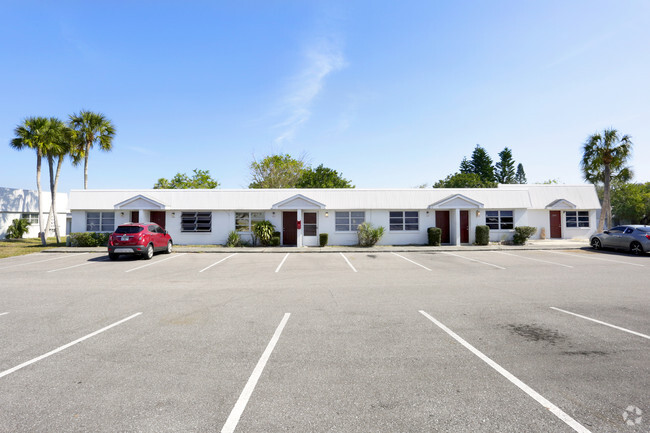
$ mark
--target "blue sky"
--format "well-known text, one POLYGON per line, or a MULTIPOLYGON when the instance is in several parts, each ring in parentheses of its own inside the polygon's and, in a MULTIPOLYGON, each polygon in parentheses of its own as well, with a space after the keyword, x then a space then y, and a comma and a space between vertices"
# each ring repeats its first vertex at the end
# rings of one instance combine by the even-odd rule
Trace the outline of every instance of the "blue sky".
MULTIPOLYGON (((246 188, 250 181, 249 162, 273 153, 288 153, 337 170, 359 188, 406 188, 434 182, 458 170, 459 162, 480 143, 494 159, 505 146, 512 148, 515 160, 523 164, 530 183, 556 179, 563 183, 582 183, 579 165, 582 144, 589 135, 611 126, 632 137, 635 146, 632 161, 636 181, 650 182, 650 3, 646 1, 496 1, 484 2, 401 1, 230 1, 226 2, 104 1, 3 1, 0 60, 0 139, 0 186, 35 189, 35 154, 31 151, 18 152, 8 147, 15 127, 27 116, 55 116, 63 119, 82 109, 103 112, 118 128, 112 153, 93 151, 90 156, 89 188, 151 188, 158 178, 199 169, 209 170, 224 188, 246 188)), ((59 190, 83 189, 83 168, 65 165, 59 190)))

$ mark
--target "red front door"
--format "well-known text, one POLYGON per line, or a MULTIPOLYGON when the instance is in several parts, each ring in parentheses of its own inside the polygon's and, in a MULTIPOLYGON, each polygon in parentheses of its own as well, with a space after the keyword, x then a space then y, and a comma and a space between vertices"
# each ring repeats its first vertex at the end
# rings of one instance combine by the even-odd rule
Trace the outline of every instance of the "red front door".
POLYGON ((297 212, 283 212, 283 245, 297 245, 297 212))
POLYGON ((460 210, 460 233, 461 243, 469 243, 469 212, 466 210, 460 210))
POLYGON ((139 211, 132 211, 131 214, 131 222, 136 223, 140 222, 139 221, 139 211))
POLYGON ((151 222, 153 222, 157 224, 164 229, 165 229, 165 212, 163 211, 151 211, 150 214, 151 222))
POLYGON ((450 243, 450 225, 449 223, 450 219, 449 215, 449 211, 436 211, 435 214, 436 223, 436 227, 440 228, 442 232, 441 235, 441 243, 446 243, 446 244, 450 243))
POLYGON ((561 221, 561 211, 550 211, 550 238, 562 238, 561 221))

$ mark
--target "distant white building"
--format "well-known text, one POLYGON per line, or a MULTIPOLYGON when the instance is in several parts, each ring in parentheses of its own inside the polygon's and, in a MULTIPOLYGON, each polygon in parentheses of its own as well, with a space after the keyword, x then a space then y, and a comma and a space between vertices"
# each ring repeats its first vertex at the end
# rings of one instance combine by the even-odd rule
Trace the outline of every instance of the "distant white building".
MULTIPOLYGON (((27 219, 31 224, 28 232, 24 237, 38 237, 39 230, 38 213, 38 196, 37 191, 29 190, 0 187, 0 239, 5 238, 7 229, 12 223, 13 219, 27 219)), ((68 194, 64 193, 57 193, 57 214, 59 226, 59 232, 63 237, 67 232, 67 226, 66 221, 69 210, 68 205, 68 194)), ((50 192, 42 191, 43 207, 43 225, 46 224, 51 205, 51 196, 50 192)), ((54 236, 54 225, 53 218, 48 232, 48 236, 54 236)))
POLYGON ((475 226, 489 225, 491 241, 511 240, 516 226, 531 226, 539 228, 533 238, 587 238, 596 230, 596 215, 600 205, 593 185, 499 185, 498 188, 463 189, 305 189, 185 190, 74 190, 70 192, 71 232, 99 231, 110 232, 121 223, 153 221, 165 227, 177 244, 224 244, 230 231, 236 230, 245 239, 250 239, 251 227, 256 221, 270 220, 281 234, 282 245, 318 246, 320 233, 329 233, 329 245, 353 245, 357 243, 356 227, 363 222, 385 227, 385 234, 379 244, 392 245, 427 244, 427 227, 442 228, 443 243, 455 245, 470 244, 475 241, 475 226))

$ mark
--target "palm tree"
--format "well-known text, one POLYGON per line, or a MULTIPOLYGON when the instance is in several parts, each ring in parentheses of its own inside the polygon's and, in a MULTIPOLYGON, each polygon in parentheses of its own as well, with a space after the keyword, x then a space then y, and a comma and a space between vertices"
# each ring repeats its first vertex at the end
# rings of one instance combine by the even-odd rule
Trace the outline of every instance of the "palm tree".
POLYGON ((15 149, 20 150, 27 148, 34 149, 37 155, 37 176, 38 206, 39 212, 38 216, 39 226, 39 234, 43 245, 46 245, 46 238, 43 231, 42 210, 41 168, 41 162, 47 142, 46 135, 49 128, 49 119, 42 117, 29 117, 23 121, 23 123, 17 126, 14 131, 15 138, 11 139, 10 146, 15 149))
POLYGON ((84 160, 84 189, 88 189, 88 157, 90 150, 95 144, 99 145, 100 149, 106 151, 110 151, 112 147, 112 141, 115 134, 115 128, 111 122, 102 114, 83 110, 76 114, 71 115, 69 119, 69 127, 76 131, 76 137, 78 141, 78 147, 77 152, 84 160))
POLYGON ((44 154, 48 160, 50 179, 51 204, 46 226, 49 230, 51 218, 53 218, 54 222, 56 242, 60 243, 60 237, 56 202, 58 182, 64 158, 69 155, 73 158, 73 162, 76 160, 73 151, 72 144, 75 134, 75 132, 66 126, 65 123, 57 118, 50 118, 47 138, 48 142, 44 154), (55 175, 53 167, 55 157, 57 160, 57 166, 55 175))
POLYGON ((630 156, 633 144, 630 136, 626 135, 620 137, 616 129, 605 129, 602 134, 598 133, 591 135, 584 144, 581 166, 585 180, 595 184, 603 183, 603 201, 601 214, 598 225, 598 232, 603 230, 605 218, 607 218, 607 226, 611 228, 611 205, 610 192, 612 180, 624 182, 632 179, 632 171, 626 164, 630 156))

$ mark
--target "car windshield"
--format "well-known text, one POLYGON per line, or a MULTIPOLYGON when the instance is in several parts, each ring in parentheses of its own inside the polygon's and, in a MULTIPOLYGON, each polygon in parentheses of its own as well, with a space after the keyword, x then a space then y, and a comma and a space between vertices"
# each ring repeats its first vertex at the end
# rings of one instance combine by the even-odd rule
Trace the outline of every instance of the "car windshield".
POLYGON ((136 226, 118 226, 118 227, 115 231, 115 233, 120 233, 129 234, 138 233, 142 231, 144 227, 136 226))

